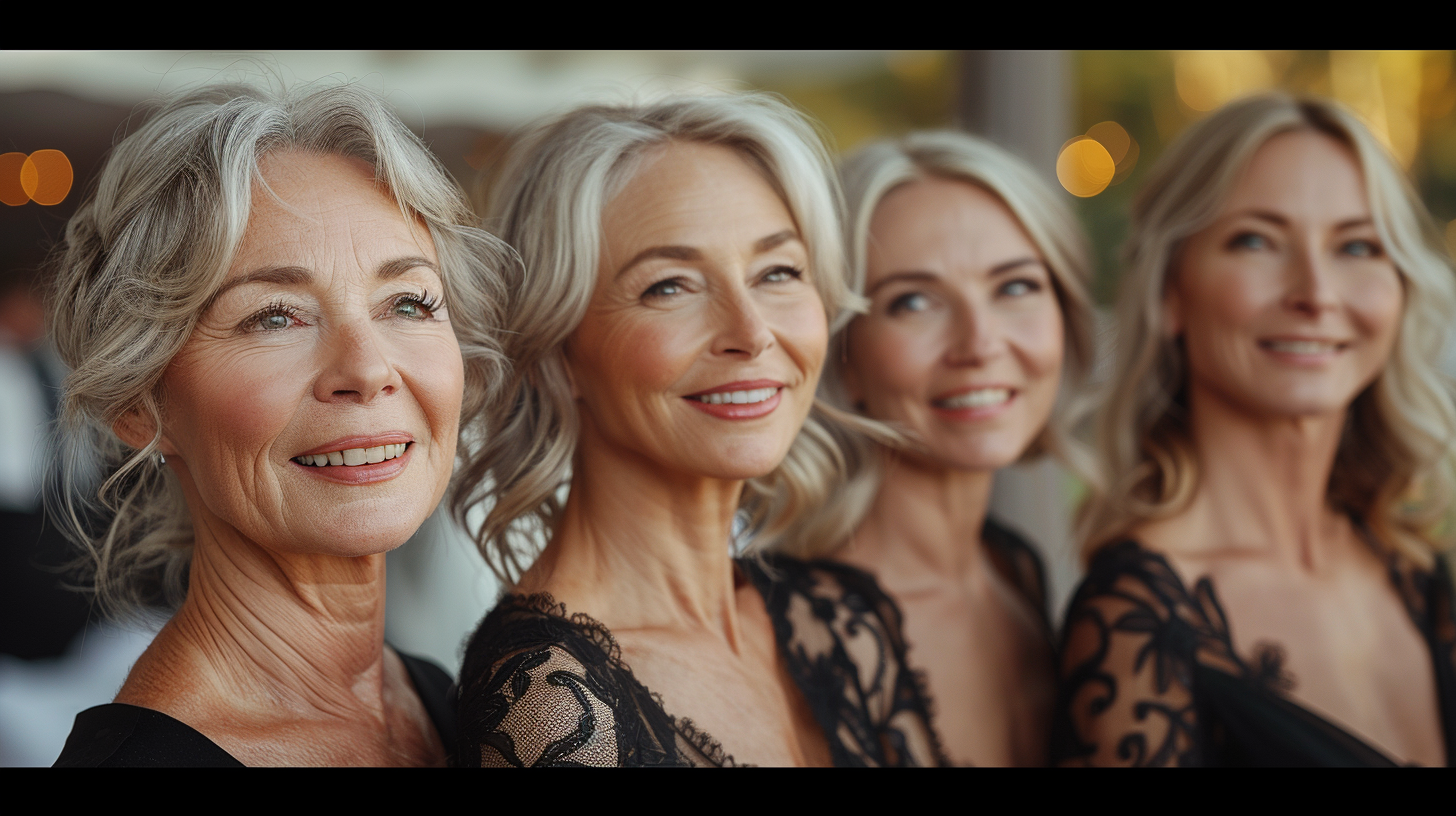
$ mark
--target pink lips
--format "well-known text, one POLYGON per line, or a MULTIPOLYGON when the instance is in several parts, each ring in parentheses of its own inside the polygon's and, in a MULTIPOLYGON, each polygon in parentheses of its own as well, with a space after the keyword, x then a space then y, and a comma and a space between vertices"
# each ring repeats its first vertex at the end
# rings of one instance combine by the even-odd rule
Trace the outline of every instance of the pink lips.
POLYGON ((684 399, 695 408, 717 418, 733 420, 744 420, 762 417, 772 413, 780 403, 784 386, 782 382, 767 380, 733 382, 685 396, 684 399), (747 403, 708 403, 695 398, 715 394, 721 394, 739 391, 751 391, 765 389, 775 389, 771 396, 759 402, 747 403))
POLYGON ((337 484, 352 485, 362 485, 386 481, 393 478, 406 469, 415 448, 413 435, 402 432, 391 432, 383 434, 366 436, 350 436, 337 439, 300 453, 295 456, 320 454, 357 448, 368 448, 391 444, 407 444, 404 453, 392 459, 372 464, 320 467, 302 465, 290 458, 289 465, 310 477, 337 484))
POLYGON ((938 414, 949 419, 961 421, 979 421, 999 416, 1011 407, 1019 396, 1019 390, 1003 385, 992 384, 970 386, 953 389, 936 396, 931 400, 931 408, 938 414), (939 402, 972 392, 989 389, 1000 389, 1008 392, 1008 397, 1004 401, 992 405, 955 408, 943 407, 939 402))

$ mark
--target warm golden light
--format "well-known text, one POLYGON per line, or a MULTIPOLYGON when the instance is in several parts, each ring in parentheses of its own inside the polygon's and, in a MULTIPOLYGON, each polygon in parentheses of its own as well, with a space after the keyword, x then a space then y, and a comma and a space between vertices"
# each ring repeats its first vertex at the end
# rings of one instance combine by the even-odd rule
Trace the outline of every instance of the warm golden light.
POLYGON ((1186 51, 1176 54, 1174 65, 1175 83, 1180 100, 1192 110, 1201 112, 1210 111, 1237 97, 1270 87, 1273 83, 1273 73, 1266 55, 1258 51, 1186 51))
POLYGON ((1056 167, 1057 177, 1067 191, 1078 197, 1092 197, 1103 191, 1111 183, 1116 171, 1116 164, 1107 148, 1094 138, 1079 136, 1064 145, 1059 155, 1056 167))
POLYGON ((0 202, 10 206, 22 206, 31 199, 21 184, 21 170, 27 159, 26 154, 18 152, 0 154, 0 202))
POLYGON ((72 187, 74 176, 72 167, 66 155, 60 150, 44 149, 33 152, 23 163, 20 174, 20 181, 26 195, 37 203, 46 206, 53 206, 64 200, 72 187))
POLYGON ((1109 184, 1116 184, 1122 181, 1136 165, 1140 150, 1138 144, 1121 125, 1113 121, 1106 121, 1094 125, 1086 131, 1086 136, 1097 141, 1107 150, 1115 165, 1115 172, 1109 184))

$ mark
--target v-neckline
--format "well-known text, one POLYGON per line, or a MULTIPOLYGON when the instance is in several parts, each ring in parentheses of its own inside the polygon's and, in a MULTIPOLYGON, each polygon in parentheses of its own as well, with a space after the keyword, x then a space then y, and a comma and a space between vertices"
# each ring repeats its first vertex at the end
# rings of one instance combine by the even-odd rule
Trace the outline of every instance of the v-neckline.
MULTIPOLYGON (((1427 649, 1432 665, 1437 697, 1437 718, 1441 724, 1443 749, 1446 755, 1443 767, 1451 767, 1453 759, 1452 740, 1456 735, 1449 732, 1444 712, 1456 705, 1456 700, 1447 699, 1449 695, 1441 679, 1441 672, 1438 666, 1440 655, 1425 626, 1415 618, 1415 613, 1397 587, 1393 587, 1427 649)), ((1280 693, 1265 683, 1245 683, 1283 707, 1292 707, 1308 717, 1353 741, 1372 753, 1383 758, 1393 766, 1405 765, 1349 728, 1310 708, 1292 697, 1280 693)), ((1234 645, 1230 622, 1211 576, 1206 575, 1196 580, 1194 587, 1206 583, 1209 597, 1218 612, 1222 626, 1221 636, 1228 651, 1248 673, 1251 664, 1234 645)), ((1162 562, 1177 583, 1177 589, 1187 599, 1195 598, 1181 574, 1166 556, 1147 547, 1135 539, 1130 539, 1139 550, 1162 562)), ((1225 670, 1199 660, 1196 649, 1192 657, 1198 670, 1213 672, 1239 682, 1248 681, 1248 677, 1239 677, 1225 670)))

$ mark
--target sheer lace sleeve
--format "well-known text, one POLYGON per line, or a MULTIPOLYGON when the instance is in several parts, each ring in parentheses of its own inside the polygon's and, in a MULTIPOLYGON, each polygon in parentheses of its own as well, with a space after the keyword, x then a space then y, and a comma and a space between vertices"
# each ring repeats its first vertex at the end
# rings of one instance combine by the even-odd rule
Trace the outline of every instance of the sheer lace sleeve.
POLYGON ((775 555, 761 565, 751 560, 740 562, 762 594, 789 670, 826 735, 835 767, 931 766, 948 764, 931 724, 930 703, 921 677, 908 667, 899 610, 868 573, 836 562, 824 561, 805 562, 775 555))
POLYGON ((1060 659, 1061 683, 1053 733, 1053 760, 1064 764, 1157 766, 1205 764, 1208 739, 1194 695, 1194 675, 1201 665, 1235 678, 1278 686, 1284 682, 1278 650, 1267 646, 1251 668, 1234 653, 1225 617, 1208 579, 1199 580, 1190 594, 1164 558, 1128 541, 1104 549, 1096 555, 1068 610, 1060 659))
POLYGON ((604 626, 584 614, 569 615, 549 595, 507 595, 486 618, 468 643, 460 680, 458 761, 468 767, 527 767, 732 765, 733 761, 710 736, 697 731, 689 720, 675 720, 662 709, 661 701, 638 682, 621 660, 619 647, 604 626))

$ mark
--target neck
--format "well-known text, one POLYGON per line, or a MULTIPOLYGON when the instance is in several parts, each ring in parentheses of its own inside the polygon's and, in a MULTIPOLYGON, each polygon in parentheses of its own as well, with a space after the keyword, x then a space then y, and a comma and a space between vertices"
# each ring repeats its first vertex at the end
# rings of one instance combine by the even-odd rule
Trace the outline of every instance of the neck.
POLYGON ((572 612, 587 612, 612 630, 655 628, 682 629, 717 634, 736 650, 741 638, 734 597, 735 573, 729 548, 732 526, 743 487, 743 481, 705 478, 695 474, 668 472, 639 455, 609 445, 584 421, 569 494, 560 523, 539 559, 521 579, 518 592, 549 591, 572 612))
POLYGON ((195 523, 197 530, 186 601, 155 644, 193 670, 192 686, 221 693, 235 709, 254 709, 262 716, 321 714, 358 719, 361 710, 380 714, 384 707, 384 649, 385 556, 381 554, 356 557, 281 553, 263 548, 205 515, 195 523))
POLYGON ((869 566, 887 584, 901 586, 948 578, 961 579, 982 567, 981 534, 987 516, 994 471, 973 471, 941 467, 921 460, 892 454, 887 456, 882 484, 865 519, 857 529, 843 554, 851 560, 869 566))
POLYGON ((1187 515, 1203 529, 1202 542, 1205 547, 1267 549, 1308 569, 1317 569, 1344 518, 1330 507, 1327 500, 1328 485, 1347 411, 1299 417, 1257 415, 1217 394, 1193 385, 1190 394, 1190 421, 1201 477, 1187 515))

